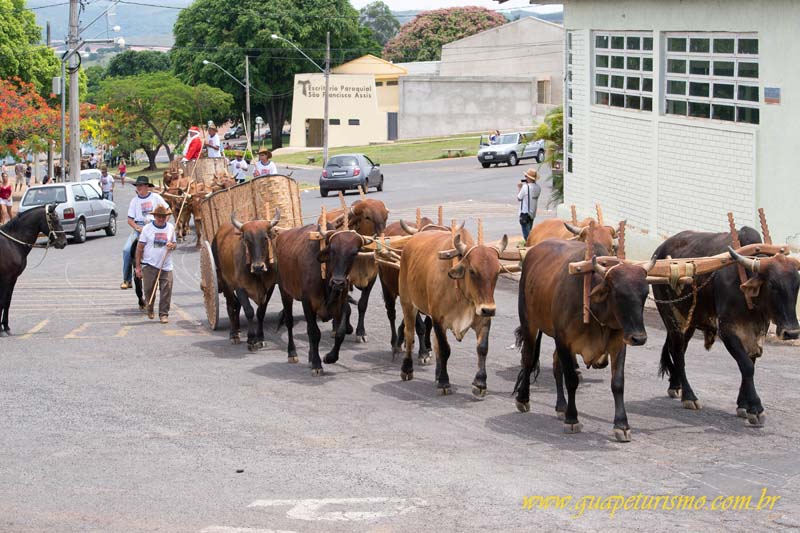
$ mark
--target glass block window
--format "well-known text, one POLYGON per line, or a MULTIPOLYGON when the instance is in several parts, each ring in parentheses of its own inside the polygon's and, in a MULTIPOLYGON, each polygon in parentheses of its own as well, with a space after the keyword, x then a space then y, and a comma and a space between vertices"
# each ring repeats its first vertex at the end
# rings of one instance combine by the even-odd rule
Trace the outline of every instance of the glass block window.
POLYGON ((573 139, 573 118, 572 114, 573 98, 572 69, 573 71, 573 48, 572 44, 573 36, 573 32, 567 32, 567 70, 566 93, 566 138, 565 155, 567 162, 567 172, 572 174, 572 161, 574 152, 573 139))
POLYGON ((632 32, 593 32, 593 104, 652 112, 653 90, 653 40, 652 33, 632 32))
POLYGON ((693 33, 665 33, 664 87, 665 91, 665 113, 684 116, 754 124, 759 124, 759 45, 757 34, 693 33))

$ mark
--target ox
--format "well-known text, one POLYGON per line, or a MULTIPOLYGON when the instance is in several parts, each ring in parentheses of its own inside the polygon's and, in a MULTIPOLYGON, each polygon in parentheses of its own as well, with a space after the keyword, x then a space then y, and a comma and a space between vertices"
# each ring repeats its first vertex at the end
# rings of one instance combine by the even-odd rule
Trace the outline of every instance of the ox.
POLYGON ((292 302, 297 299, 302 302, 309 341, 309 359, 314 377, 323 374, 319 352, 320 332, 317 322, 317 317, 324 321, 333 320, 335 337, 333 349, 323 357, 326 364, 333 364, 338 360, 340 347, 343 341, 350 312, 348 297, 349 274, 362 246, 373 241, 352 230, 340 230, 324 229, 320 226, 309 225, 304 227, 282 231, 275 240, 280 291, 283 305, 282 320, 288 328, 288 362, 297 363, 297 354, 293 337, 292 302), (310 234, 316 229, 326 244, 321 251, 319 242, 311 239, 310 234), (322 264, 326 264, 326 276, 322 275, 322 264))
POLYGON ((240 342, 239 334, 240 324, 239 319, 240 309, 244 309, 248 322, 247 346, 250 351, 255 351, 264 344, 263 323, 267 305, 277 281, 277 274, 270 262, 269 252, 272 240, 275 236, 275 229, 280 219, 280 210, 276 208, 274 218, 270 221, 258 220, 242 223, 235 219, 235 213, 231 213, 231 223, 222 224, 216 233, 212 245, 212 251, 217 268, 218 288, 225 296, 230 325, 230 338, 233 345, 240 342), (251 298, 256 304, 257 328, 254 319, 254 312, 250 302, 251 298))
POLYGON ((476 332, 478 370, 474 378, 472 392, 477 398, 485 397, 487 390, 485 365, 491 321, 496 312, 494 291, 500 270, 499 255, 506 247, 508 240, 505 234, 498 248, 475 244, 469 233, 463 230, 463 225, 454 232, 444 231, 428 231, 417 233, 404 245, 399 276, 399 295, 404 317, 406 349, 401 369, 401 378, 406 381, 413 378, 412 354, 415 321, 418 311, 431 318, 435 336, 436 370, 437 386, 443 395, 451 392, 447 366, 450 350, 446 333, 449 328, 459 342, 471 328, 476 332), (459 258, 455 265, 450 264, 452 258, 459 258))
MULTIPOLYGON (((589 231, 589 225, 594 219, 590 218, 586 218, 576 226, 558 219, 547 219, 535 225, 532 229, 526 241, 526 247, 532 247, 545 240, 550 239, 575 240, 585 242, 589 231)), ((617 237, 617 233, 616 229, 610 226, 595 224, 593 235, 594 242, 601 244, 613 254, 617 253, 614 241, 617 237)))
MULTIPOLYGON (((583 323, 583 276, 569 274, 569 263, 583 260, 586 248, 585 243, 559 240, 548 240, 531 249, 523 261, 519 287, 518 306, 520 325, 516 332, 517 346, 521 348, 523 367, 519 374, 515 387, 517 408, 522 412, 530 411, 529 394, 531 373, 538 374, 541 336, 542 332, 553 338, 568 392, 568 403, 564 399, 562 382, 557 376, 557 413, 565 412, 565 432, 576 433, 581 430, 575 400, 578 378, 574 363, 575 354, 581 354, 585 363, 590 366, 600 359, 610 356, 612 370, 611 387, 615 404, 614 435, 620 442, 630 441, 630 430, 624 404, 624 368, 627 345, 640 346, 647 340, 643 318, 643 307, 649 291, 647 274, 653 263, 645 267, 624 263, 606 269, 596 262, 592 274, 590 304, 591 316, 589 324, 583 323)), ((608 255, 608 249, 597 243, 593 252, 598 256, 608 255)))
MULTIPOLYGON (((347 213, 348 229, 353 230, 366 237, 372 237, 385 231, 389 211, 381 200, 365 199, 354 202, 347 213)), ((358 321, 356 329, 356 335, 359 342, 367 342, 364 322, 370 294, 377 278, 378 271, 374 256, 364 255, 357 258, 353 265, 348 278, 351 284, 360 290, 361 294, 357 304, 358 312, 358 321)), ((327 222, 334 222, 340 220, 345 220, 344 210, 340 208, 327 213, 327 222)), ((346 332, 351 334, 352 328, 348 317, 346 328, 346 332)))
MULTIPOLYGON (((741 383, 737 399, 737 415, 744 418, 753 426, 762 426, 765 420, 765 413, 754 384, 755 361, 762 355, 763 343, 770 321, 776 324, 778 337, 782 339, 798 339, 800 329, 795 310, 800 283, 797 272, 800 263, 795 259, 779 255, 772 258, 755 259, 741 256, 730 250, 732 257, 746 268, 748 280, 741 286, 737 268, 724 268, 714 273, 711 281, 706 275, 697 279, 698 292, 690 322, 686 324, 693 302, 691 297, 679 302, 658 304, 658 310, 668 331, 661 355, 660 373, 669 377, 669 397, 681 398, 684 409, 700 409, 700 404, 686 377, 684 356, 688 344, 696 329, 704 333, 706 349, 710 349, 718 335, 740 369, 741 383), (753 309, 748 309, 746 295, 752 299, 753 309)), ((684 231, 668 239, 658 247, 654 254, 655 258, 703 257, 726 252, 731 242, 730 233, 705 233, 684 231)), ((744 227, 737 232, 741 245, 761 243, 761 239, 755 229, 744 227)), ((679 295, 667 285, 653 286, 654 296, 660 301, 676 299, 679 295)))

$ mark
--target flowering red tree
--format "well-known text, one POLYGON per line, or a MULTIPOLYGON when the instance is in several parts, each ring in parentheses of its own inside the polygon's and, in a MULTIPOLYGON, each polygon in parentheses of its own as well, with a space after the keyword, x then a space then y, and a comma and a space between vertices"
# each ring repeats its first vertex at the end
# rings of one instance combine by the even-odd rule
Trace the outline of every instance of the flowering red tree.
POLYGON ((48 106, 45 100, 37 93, 34 85, 15 78, 9 79, 0 79, 0 156, 10 155, 18 156, 23 152, 45 151, 48 140, 56 138, 59 125, 59 116, 58 111, 48 106))
POLYGON ((440 59, 442 45, 458 40, 491 28, 505 24, 507 21, 503 15, 485 8, 472 6, 426 11, 421 13, 411 21, 401 27, 397 35, 386 43, 383 52, 384 59, 396 62, 427 61, 440 59))

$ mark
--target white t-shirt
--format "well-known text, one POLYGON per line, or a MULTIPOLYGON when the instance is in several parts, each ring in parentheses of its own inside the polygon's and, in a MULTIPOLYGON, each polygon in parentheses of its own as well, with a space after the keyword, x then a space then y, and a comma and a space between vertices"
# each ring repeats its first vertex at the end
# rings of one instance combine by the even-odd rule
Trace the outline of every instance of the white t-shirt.
POLYGON ((273 161, 271 161, 265 165, 260 160, 255 163, 254 177, 264 176, 269 175, 277 175, 278 173, 277 167, 273 161))
POLYGON ((246 161, 242 159, 241 161, 234 159, 231 163, 232 176, 237 180, 243 180, 246 176, 246 172, 248 169, 248 165, 246 161))
POLYGON ((144 245, 142 257, 142 265, 149 265, 155 268, 161 267, 163 261, 162 271, 169 271, 173 270, 173 265, 171 255, 164 258, 168 250, 165 245, 169 242, 176 242, 176 238, 174 225, 168 221, 163 228, 157 227, 153 221, 144 226, 139 237, 139 243, 144 245))
POLYGON ((113 190, 114 179, 112 175, 108 174, 105 176, 101 176, 100 181, 101 187, 103 192, 109 192, 113 190))
POLYGON ((158 193, 150 192, 144 197, 134 196, 130 203, 128 213, 128 218, 133 220, 138 226, 144 226, 153 220, 151 213, 158 205, 169 206, 158 193))
POLYGON ((218 134, 216 134, 207 138, 206 144, 213 145, 218 147, 218 149, 215 149, 210 146, 207 147, 208 158, 218 158, 222 157, 221 150, 221 144, 220 139, 218 134))
POLYGON ((519 214, 528 213, 533 218, 535 217, 537 209, 538 201, 541 191, 540 187, 536 182, 528 183, 526 182, 521 188, 518 193, 519 209, 519 214))

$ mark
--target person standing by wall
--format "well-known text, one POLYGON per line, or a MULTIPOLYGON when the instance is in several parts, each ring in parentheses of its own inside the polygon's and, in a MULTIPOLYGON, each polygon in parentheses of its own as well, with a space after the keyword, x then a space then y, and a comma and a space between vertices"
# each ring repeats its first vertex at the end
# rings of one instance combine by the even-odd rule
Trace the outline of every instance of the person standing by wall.
POLYGON ((537 170, 530 168, 525 173, 523 179, 517 185, 518 193, 517 197, 519 204, 519 222, 522 229, 523 237, 526 241, 532 228, 537 209, 538 199, 541 193, 541 188, 536 182, 538 178, 537 170))
POLYGON ((132 230, 123 248, 123 280, 119 289, 129 289, 132 285, 131 267, 132 255, 131 249, 133 242, 139 235, 144 227, 153 220, 153 212, 156 207, 161 206, 168 207, 166 201, 158 194, 150 190, 154 187, 147 176, 138 176, 135 183, 136 193, 129 205, 127 222, 132 230))
POLYGON ((176 248, 176 238, 174 225, 167 220, 172 213, 168 207, 159 205, 152 212, 153 220, 142 228, 136 252, 135 271, 137 277, 143 280, 144 297, 147 301, 147 310, 148 318, 155 319, 153 293, 158 283, 159 295, 159 321, 164 324, 168 323, 168 318, 171 301, 173 278, 172 274, 173 266, 170 252, 176 248))
POLYGON ((119 167, 118 165, 118 170, 121 182, 121 186, 124 187, 125 183, 125 179, 127 171, 127 168, 126 163, 124 157, 120 162, 119 167))
POLYGON ((4 224, 6 222, 11 220, 12 216, 12 208, 13 204, 12 195, 12 188, 10 184, 8 175, 5 171, 0 176, 2 180, 2 185, 0 185, 0 224, 4 224))
POLYGON ((101 168, 101 172, 100 183, 102 191, 103 197, 105 199, 113 201, 114 179, 112 175, 108 174, 108 169, 104 164, 101 168))

